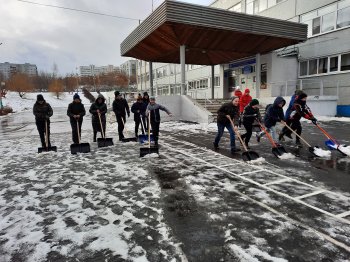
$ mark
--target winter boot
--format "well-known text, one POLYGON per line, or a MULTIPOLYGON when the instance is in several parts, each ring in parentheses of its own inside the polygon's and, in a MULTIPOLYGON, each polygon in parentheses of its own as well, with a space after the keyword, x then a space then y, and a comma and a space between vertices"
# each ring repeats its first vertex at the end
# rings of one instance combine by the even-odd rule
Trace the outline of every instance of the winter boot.
POLYGON ((97 132, 94 132, 93 138, 93 142, 96 142, 97 132))
POLYGON ((231 154, 234 154, 242 150, 239 150, 241 149, 236 148, 231 148, 231 154))
POLYGON ((284 134, 290 139, 293 139, 291 135, 291 133, 286 133, 288 134, 284 134))
POLYGON ((257 133, 256 136, 257 142, 260 143, 260 141, 261 137, 259 133, 257 133))
POLYGON ((298 138, 295 143, 298 147, 303 147, 303 146, 298 138))
POLYGON ((219 145, 214 142, 213 141, 214 149, 217 150, 219 149, 219 145))
POLYGON ((278 138, 279 141, 281 142, 285 141, 284 136, 283 132, 282 134, 281 132, 278 138))

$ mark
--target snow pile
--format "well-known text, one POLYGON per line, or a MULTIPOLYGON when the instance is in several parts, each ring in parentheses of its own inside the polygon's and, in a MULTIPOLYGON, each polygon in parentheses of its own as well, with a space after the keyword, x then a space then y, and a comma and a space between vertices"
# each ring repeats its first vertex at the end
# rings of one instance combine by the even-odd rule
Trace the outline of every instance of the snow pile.
POLYGON ((320 157, 324 157, 327 158, 331 156, 331 152, 328 150, 324 150, 318 147, 315 147, 313 153, 318 156, 320 157))
POLYGON ((289 153, 285 153, 280 156, 279 157, 279 158, 284 160, 289 159, 294 159, 295 157, 293 154, 289 153))
POLYGON ((252 160, 247 163, 251 164, 258 165, 265 163, 266 163, 266 159, 262 157, 257 158, 259 159, 252 160))
POLYGON ((340 151, 349 156, 350 156, 350 147, 346 145, 340 145, 338 148, 340 151))
POLYGON ((158 158, 159 156, 159 154, 155 153, 150 153, 152 154, 148 154, 142 157, 145 158, 147 159, 148 158, 158 158))

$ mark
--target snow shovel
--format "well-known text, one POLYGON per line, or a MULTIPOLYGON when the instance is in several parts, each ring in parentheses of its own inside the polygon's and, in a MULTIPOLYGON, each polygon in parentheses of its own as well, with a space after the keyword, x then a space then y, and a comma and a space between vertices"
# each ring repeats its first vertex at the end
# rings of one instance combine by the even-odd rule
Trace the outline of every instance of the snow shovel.
POLYGON ((79 125, 78 120, 76 120, 77 124, 78 142, 78 144, 71 144, 70 148, 71 150, 71 154, 84 153, 89 153, 90 151, 90 144, 88 143, 81 143, 80 140, 80 136, 79 125))
MULTIPOLYGON (((127 138, 122 138, 122 142, 137 142, 137 138, 135 137, 131 137, 127 138)), ((125 123, 123 117, 121 117, 123 125, 128 136, 129 133, 125 125, 125 123)))
MULTIPOLYGON (((143 144, 148 141, 148 136, 147 134, 143 134, 138 136, 139 142, 141 144, 143 144)), ((143 131, 145 131, 145 129, 141 115, 140 114, 141 126, 143 131)), ((150 141, 153 142, 154 142, 154 137, 152 133, 150 136, 150 141)))
POLYGON ((98 138, 97 141, 98 147, 105 147, 112 146, 114 145, 113 140, 113 138, 105 138, 105 135, 101 119, 101 116, 99 112, 98 115, 98 116, 100 124, 101 130, 102 138, 98 138))
MULTIPOLYGON (((338 150, 342 155, 347 156, 347 154, 346 154, 339 149, 340 144, 332 137, 321 127, 316 123, 315 122, 315 126, 317 126, 321 131, 321 132, 329 139, 325 141, 325 145, 331 150, 338 150)), ((345 147, 346 147, 346 145, 342 145, 345 147)))
POLYGON ((150 115, 148 115, 148 146, 146 147, 140 147, 140 157, 143 157, 147 155, 148 154, 150 154, 154 153, 159 154, 159 150, 158 146, 152 146, 151 148, 151 143, 150 126, 150 115))
POLYGON ((315 153, 315 148, 320 148, 317 146, 312 147, 307 141, 298 134, 289 126, 288 126, 286 122, 282 121, 282 125, 283 124, 292 132, 304 142, 308 147, 309 152, 310 152, 314 155, 320 157, 320 156, 315 153))
POLYGON ((239 140, 244 149, 245 152, 242 153, 242 157, 243 161, 249 161, 258 159, 259 157, 258 153, 254 152, 255 151, 248 150, 244 142, 241 137, 239 132, 234 130, 234 124, 231 118, 229 118, 231 125, 239 140))
POLYGON ((272 145, 272 153, 278 158, 285 153, 287 153, 284 147, 280 145, 277 145, 271 136, 267 131, 265 127, 258 121, 259 124, 261 128, 265 133, 267 136, 269 140, 272 145))
POLYGON ((45 141, 46 147, 44 147, 38 148, 38 153, 47 152, 52 151, 57 152, 57 147, 55 146, 49 146, 48 143, 48 127, 47 120, 45 120, 45 141))

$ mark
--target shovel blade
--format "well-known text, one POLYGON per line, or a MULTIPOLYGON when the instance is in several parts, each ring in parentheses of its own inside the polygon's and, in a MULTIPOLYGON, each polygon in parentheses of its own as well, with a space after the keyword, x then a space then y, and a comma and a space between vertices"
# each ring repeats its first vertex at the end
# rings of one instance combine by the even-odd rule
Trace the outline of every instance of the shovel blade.
POLYGON ((157 147, 147 147, 143 148, 140 148, 140 157, 143 157, 149 154, 150 154, 154 153, 159 154, 159 148, 157 147))
POLYGON ((243 151, 242 156, 243 161, 249 161, 258 159, 259 157, 258 153, 257 153, 253 151, 246 151, 248 152, 244 152, 243 151))
POLYGON ((272 153, 278 158, 280 158, 278 157, 282 155, 282 154, 277 147, 273 148, 272 149, 272 153))
POLYGON ((338 145, 333 142, 332 140, 327 140, 326 139, 325 144, 330 150, 337 150, 338 146, 338 145))
POLYGON ((113 140, 113 138, 98 138, 97 141, 98 147, 105 147, 112 146, 114 145, 113 140))
POLYGON ((44 147, 38 148, 38 153, 48 152, 52 151, 57 152, 57 148, 56 146, 52 146, 50 147, 44 147))
POLYGON ((122 142, 137 142, 137 138, 135 137, 131 137, 133 138, 122 138, 122 142))
MULTIPOLYGON (((140 144, 143 144, 148 143, 148 135, 144 134, 146 135, 139 135, 138 138, 140 144)), ((154 139, 153 135, 150 135, 150 141, 153 142, 154 140, 154 139)))
POLYGON ((89 153, 90 151, 90 144, 88 143, 83 143, 79 144, 71 144, 70 148, 71 150, 71 154, 84 153, 89 153))

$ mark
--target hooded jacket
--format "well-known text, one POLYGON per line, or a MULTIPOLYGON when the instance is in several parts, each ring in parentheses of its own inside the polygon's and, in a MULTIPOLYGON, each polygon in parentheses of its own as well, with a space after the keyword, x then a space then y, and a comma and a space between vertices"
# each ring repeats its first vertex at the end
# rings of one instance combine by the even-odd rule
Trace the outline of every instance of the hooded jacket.
POLYGON ((100 114, 101 120, 104 124, 106 120, 107 107, 105 103, 105 98, 100 94, 95 101, 91 106, 89 110, 89 111, 92 115, 92 123, 93 125, 96 124, 100 125, 99 119, 97 111, 98 110, 100 111, 100 114), (101 98, 103 99, 102 103, 100 103, 99 104, 98 99, 101 98))
POLYGON ((131 110, 132 113, 134 113, 134 121, 138 122, 141 121, 141 117, 144 117, 145 115, 146 110, 147 106, 143 101, 142 99, 140 102, 136 102, 132 105, 131 110))
POLYGON ((249 93, 250 93, 250 91, 247 87, 247 89, 245 89, 244 93, 240 98, 239 104, 240 108, 240 113, 242 113, 243 112, 245 107, 252 101, 252 98, 249 93))
POLYGON ((252 124, 254 123, 255 119, 258 119, 260 123, 261 121, 261 116, 259 108, 256 108, 256 109, 252 107, 251 102, 244 108, 243 115, 243 125, 252 124))
POLYGON ((303 117, 310 120, 311 119, 315 118, 314 117, 310 109, 306 104, 306 101, 304 101, 303 102, 302 97, 297 97, 293 105, 291 114, 290 115, 289 119, 293 121, 301 121, 299 120, 303 117))
POLYGON ((217 123, 224 124, 224 125, 231 124, 229 119, 227 119, 226 115, 230 115, 230 116, 233 121, 235 126, 238 126, 239 122, 239 106, 234 106, 231 101, 230 103, 226 103, 220 107, 219 111, 218 109, 217 123))
POLYGON ((44 100, 44 101, 41 105, 37 100, 33 107, 33 113, 37 122, 43 122, 47 120, 53 115, 53 111, 51 106, 44 100))
POLYGON ((242 95, 242 94, 241 90, 238 89, 234 91, 234 96, 238 97, 240 99, 242 95))
POLYGON ((283 108, 278 106, 280 105, 279 104, 283 102, 283 107, 286 103, 286 102, 283 97, 280 97, 280 96, 275 99, 273 104, 267 108, 266 115, 265 113, 264 121, 266 128, 269 128, 276 125, 276 123, 282 121, 280 120, 284 120, 284 115, 283 108))
POLYGON ((147 117, 150 113, 150 121, 152 122, 156 122, 156 123, 160 122, 160 114, 159 110, 165 111, 168 114, 170 114, 170 111, 165 107, 156 103, 152 105, 150 104, 148 104, 146 112, 147 117))
POLYGON ((82 122, 83 120, 83 115, 84 117, 86 113, 84 105, 82 103, 80 98, 80 102, 78 103, 74 101, 73 102, 69 104, 67 111, 67 115, 70 117, 70 121, 76 121, 76 118, 75 120, 74 115, 80 115, 79 122, 82 122))
POLYGON ((120 98, 118 99, 116 98, 113 102, 113 110, 116 116, 123 116, 125 117, 127 111, 128 117, 130 114, 129 106, 127 102, 124 98, 120 98))

